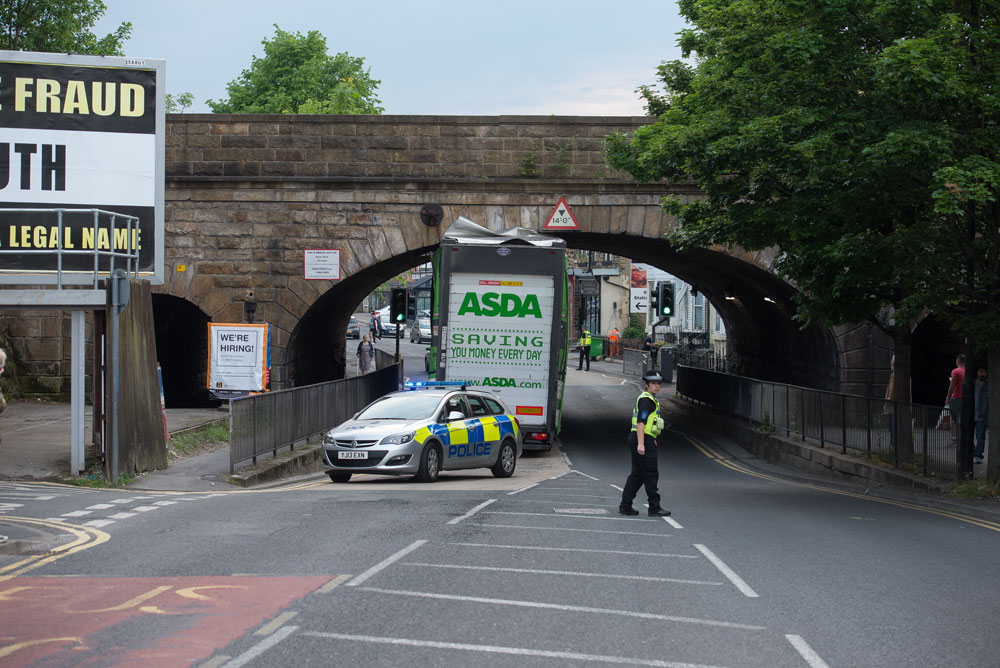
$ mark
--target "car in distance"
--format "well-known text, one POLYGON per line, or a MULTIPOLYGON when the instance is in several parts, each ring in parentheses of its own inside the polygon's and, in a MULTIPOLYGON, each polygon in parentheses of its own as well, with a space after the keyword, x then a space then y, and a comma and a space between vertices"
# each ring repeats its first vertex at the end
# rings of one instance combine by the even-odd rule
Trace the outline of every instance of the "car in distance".
POLYGON ((411 327, 410 332, 410 343, 431 342, 431 321, 429 316, 418 316, 411 327))
POLYGON ((347 338, 360 339, 360 324, 357 318, 353 316, 351 316, 348 323, 346 331, 347 338))
POLYGON ((434 482, 441 471, 477 468, 489 468, 495 477, 511 477, 522 451, 519 423, 498 397, 486 391, 470 390, 460 381, 407 383, 408 389, 390 393, 371 403, 350 419, 325 433, 322 448, 325 471, 334 483, 347 482, 355 472, 388 475, 413 475, 422 482, 434 482))

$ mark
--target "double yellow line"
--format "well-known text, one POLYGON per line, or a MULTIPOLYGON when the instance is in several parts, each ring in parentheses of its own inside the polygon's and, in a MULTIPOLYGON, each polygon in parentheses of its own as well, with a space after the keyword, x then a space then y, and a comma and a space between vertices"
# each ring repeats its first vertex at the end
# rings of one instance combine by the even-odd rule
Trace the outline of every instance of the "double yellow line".
POLYGON ((86 549, 102 544, 110 539, 109 534, 93 528, 76 526, 61 522, 50 520, 4 516, 3 521, 7 523, 41 527, 67 533, 73 536, 73 540, 41 554, 30 556, 8 565, 0 568, 0 583, 22 575, 30 571, 86 549))
POLYGON ((981 519, 960 513, 902 501, 897 501, 818 485, 787 480, 750 470, 728 459, 711 447, 702 443, 690 435, 684 435, 684 438, 709 459, 739 473, 782 484, 816 490, 825 492, 899 507, 937 515, 994 531, 1000 532, 1000 523, 981 519))

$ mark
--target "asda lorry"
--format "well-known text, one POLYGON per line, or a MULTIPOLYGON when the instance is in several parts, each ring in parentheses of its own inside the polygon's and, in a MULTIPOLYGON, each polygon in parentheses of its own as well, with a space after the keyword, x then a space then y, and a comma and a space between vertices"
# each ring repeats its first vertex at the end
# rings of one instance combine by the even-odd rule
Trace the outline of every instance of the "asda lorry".
POLYGON ((433 335, 428 368, 437 380, 466 381, 470 386, 487 388, 499 395, 520 423, 526 449, 549 449, 560 427, 567 358, 567 273, 564 240, 519 227, 496 233, 461 217, 446 230, 434 258, 434 286, 432 304, 433 335))

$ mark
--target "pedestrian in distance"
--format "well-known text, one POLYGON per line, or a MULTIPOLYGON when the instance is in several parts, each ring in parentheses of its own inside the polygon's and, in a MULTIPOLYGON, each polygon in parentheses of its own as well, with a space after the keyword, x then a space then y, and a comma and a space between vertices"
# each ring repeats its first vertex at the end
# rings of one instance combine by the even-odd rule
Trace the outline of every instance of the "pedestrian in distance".
POLYGON ((660 405, 656 397, 662 386, 662 376, 658 370, 652 369, 643 376, 645 390, 638 396, 633 410, 631 430, 628 439, 631 458, 631 470, 625 483, 619 508, 619 514, 633 516, 640 513, 632 507, 633 501, 640 488, 644 486, 648 502, 648 515, 658 517, 670 516, 670 511, 662 508, 658 487, 658 447, 656 439, 664 428, 664 422, 660 414, 660 405))
POLYGON ((580 351, 578 370, 582 370, 586 362, 586 370, 589 371, 590 365, 590 350, 592 341, 591 337, 591 333, 587 330, 585 326, 581 325, 581 332, 579 341, 580 351))
POLYGON ((373 343, 378 340, 379 325, 377 312, 373 310, 370 315, 371 315, 369 322, 369 331, 370 341, 373 343))
POLYGON ((977 371, 977 377, 975 386, 974 405, 975 435, 974 463, 982 463, 984 458, 986 443, 986 433, 988 417, 988 379, 987 368, 979 367, 977 371))
POLYGON ((357 354, 359 360, 358 365, 360 374, 366 374, 374 357, 374 345, 369 341, 369 337, 367 334, 358 345, 357 354))
POLYGON ((962 402, 962 390, 965 378, 965 354, 959 354, 955 359, 956 368, 952 370, 945 405, 949 410, 952 439, 949 445, 957 444, 962 402))
POLYGON ((621 340, 620 333, 616 326, 609 331, 608 337, 610 346, 610 357, 617 357, 621 356, 621 340))

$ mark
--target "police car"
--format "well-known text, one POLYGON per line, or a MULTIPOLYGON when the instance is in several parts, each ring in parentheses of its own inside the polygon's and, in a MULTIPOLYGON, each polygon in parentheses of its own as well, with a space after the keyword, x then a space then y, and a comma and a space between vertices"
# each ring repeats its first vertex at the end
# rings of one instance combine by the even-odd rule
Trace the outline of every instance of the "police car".
POLYGON ((326 432, 322 445, 325 470, 333 482, 347 482, 353 473, 369 473, 387 475, 415 475, 418 480, 428 482, 436 480, 440 471, 489 467, 495 477, 510 477, 523 450, 519 424, 500 399, 488 392, 471 390, 458 381, 407 383, 406 389, 388 394, 369 405, 346 422, 326 432))

